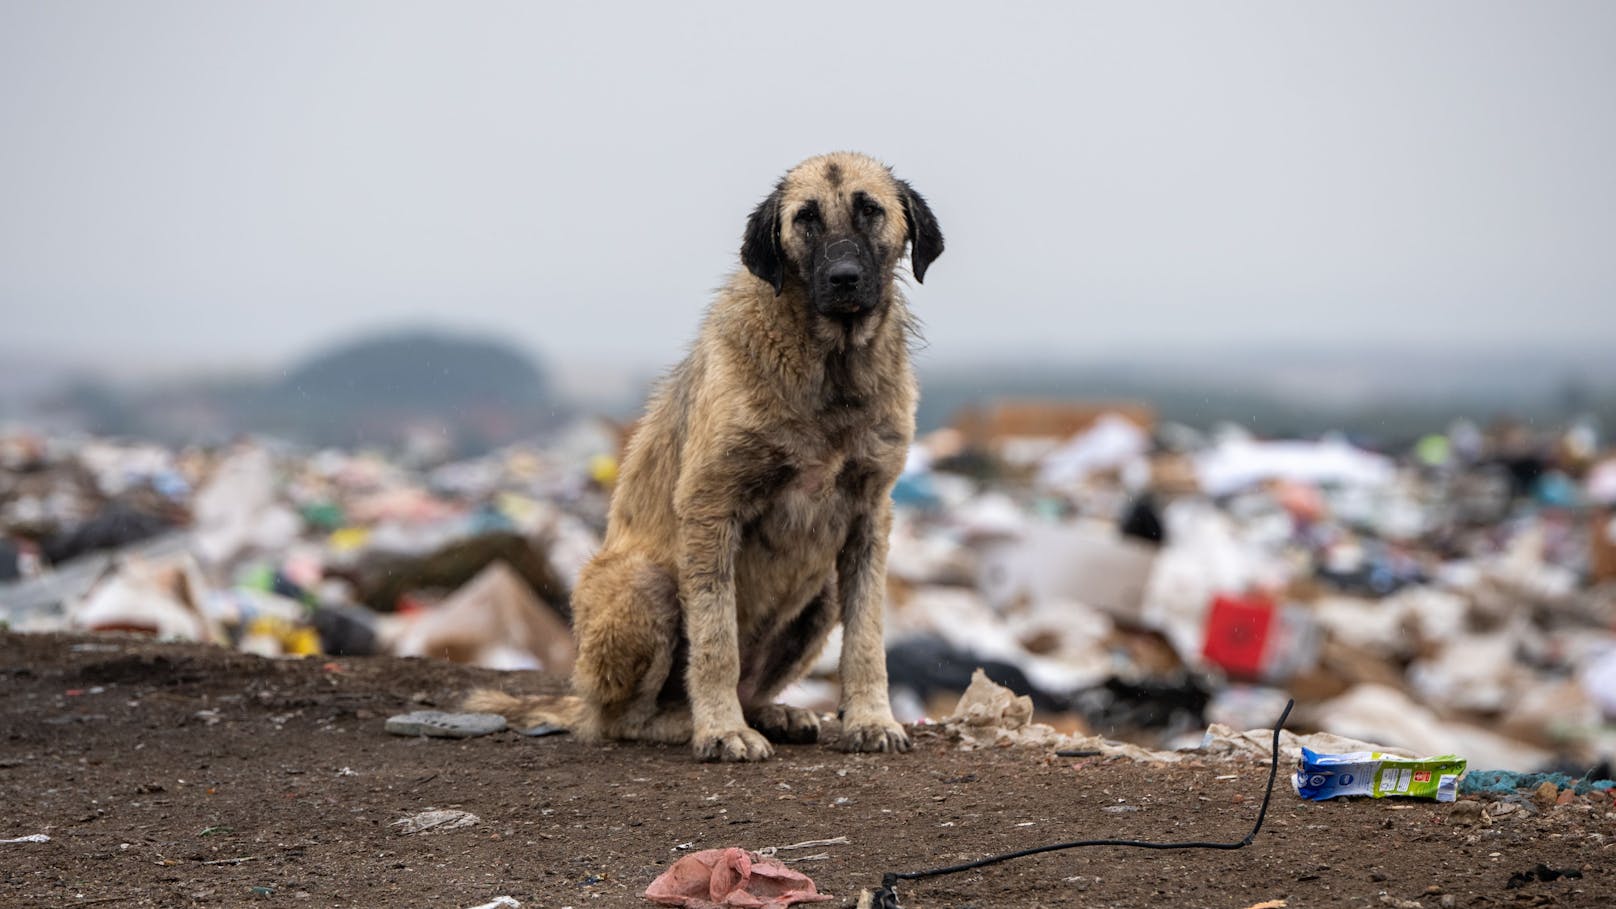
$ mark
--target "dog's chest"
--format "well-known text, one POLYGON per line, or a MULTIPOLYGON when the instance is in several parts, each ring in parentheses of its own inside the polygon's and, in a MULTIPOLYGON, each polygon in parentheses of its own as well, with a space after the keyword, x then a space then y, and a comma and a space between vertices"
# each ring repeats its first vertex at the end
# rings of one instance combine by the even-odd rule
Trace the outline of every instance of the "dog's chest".
POLYGON ((845 452, 833 453, 798 464, 791 479, 766 506, 757 527, 761 534, 757 542, 776 552, 809 558, 826 547, 838 547, 847 529, 847 520, 853 505, 846 493, 843 480, 850 461, 845 452))
POLYGON ((826 496, 836 490, 838 480, 849 459, 846 452, 835 451, 810 461, 799 467, 793 481, 787 488, 788 497, 795 500, 794 504, 810 508, 819 507, 825 504, 826 496))
POLYGON ((867 493, 863 478, 871 471, 857 449, 827 447, 817 451, 801 452, 793 463, 789 481, 764 500, 750 503, 756 510, 754 517, 743 525, 741 547, 753 573, 783 580, 787 577, 820 577, 834 568, 835 558, 845 541, 854 515, 868 504, 862 500, 867 493))
POLYGON ((839 466, 821 463, 800 471, 763 506, 759 514, 743 526, 737 562, 736 585, 737 602, 743 632, 787 621, 823 589, 836 570, 837 557, 846 541, 854 512, 851 501, 838 488, 839 466))

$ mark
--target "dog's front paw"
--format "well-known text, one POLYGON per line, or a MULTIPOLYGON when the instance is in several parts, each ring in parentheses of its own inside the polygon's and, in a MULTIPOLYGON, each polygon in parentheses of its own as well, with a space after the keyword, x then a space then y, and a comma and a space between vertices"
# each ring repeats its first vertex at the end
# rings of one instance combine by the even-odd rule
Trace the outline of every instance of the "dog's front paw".
POLYGON ((844 722, 841 735, 841 749, 848 752, 908 752, 912 747, 912 740, 902 725, 891 719, 863 722, 844 722))
POLYGON ((760 761, 770 758, 773 753, 773 748, 765 737, 753 729, 743 728, 706 734, 698 733, 693 740, 693 750, 698 760, 733 762, 760 761))

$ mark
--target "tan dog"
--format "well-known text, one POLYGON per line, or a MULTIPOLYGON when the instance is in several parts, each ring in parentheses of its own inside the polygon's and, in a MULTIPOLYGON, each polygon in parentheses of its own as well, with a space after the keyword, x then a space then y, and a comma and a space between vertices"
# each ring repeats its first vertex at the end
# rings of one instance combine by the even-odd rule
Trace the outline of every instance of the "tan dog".
POLYGON ((839 153, 809 159, 792 170, 749 218, 738 269, 710 307, 695 346, 657 391, 625 453, 603 547, 581 574, 572 602, 578 647, 573 696, 518 699, 492 691, 474 694, 468 706, 503 713, 521 725, 555 721, 589 737, 690 743, 701 760, 756 761, 772 755, 771 742, 815 742, 820 724, 813 712, 773 702, 780 691, 812 665, 834 625, 843 624, 841 745, 850 751, 907 751, 911 741, 889 707, 882 624, 891 491, 913 436, 917 389, 907 356, 912 317, 893 281, 907 244, 916 281, 944 248, 941 230, 922 197, 881 164, 863 155, 839 153))

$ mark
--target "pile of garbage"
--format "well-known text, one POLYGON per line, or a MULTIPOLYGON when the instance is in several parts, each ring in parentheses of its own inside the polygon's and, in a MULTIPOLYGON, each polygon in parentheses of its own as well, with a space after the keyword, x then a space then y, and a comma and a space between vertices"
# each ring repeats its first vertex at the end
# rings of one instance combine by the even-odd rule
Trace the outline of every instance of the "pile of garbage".
MULTIPOLYGON (((1550 431, 1462 423, 1396 448, 1373 449, 1345 438, 1264 440, 1227 426, 1208 433, 1156 422, 1147 408, 1019 404, 922 437, 894 491, 887 625, 889 672, 900 720, 945 718, 978 669, 1028 702, 1050 734, 1173 749, 1200 741, 1209 725, 1261 729, 1294 697, 1293 725, 1427 755, 1464 754, 1472 767, 1583 773, 1616 757, 1616 456, 1585 422, 1550 431)), ((567 592, 600 540, 622 435, 609 424, 584 422, 544 441, 437 465, 369 452, 298 450, 264 440, 177 451, 129 441, 0 434, 0 619, 18 630, 110 629, 217 642, 268 655, 384 653, 440 657, 508 669, 570 670, 567 592)), ((800 705, 835 710, 835 640, 811 675, 786 693, 800 705)))
POLYGON ((23 434, 0 438, 0 619, 17 631, 69 629, 144 632, 165 638, 213 642, 268 656, 321 654, 431 656, 494 667, 568 673, 573 660, 567 593, 599 543, 618 439, 605 424, 579 427, 546 450, 515 446, 469 461, 414 467, 372 452, 300 451, 268 442, 244 441, 220 450, 179 450, 105 439, 49 440, 23 434))
POLYGON ((1025 405, 999 424, 933 433, 918 444, 895 494, 900 506, 892 541, 889 637, 896 702, 905 720, 942 715, 979 665, 1065 733, 1103 735, 1154 747, 1182 747, 1200 738, 1208 724, 1259 729, 1295 696, 1295 724, 1425 754, 1463 754, 1478 768, 1609 770, 1616 731, 1616 453, 1600 450, 1588 424, 1538 434, 1508 423, 1482 429, 1464 422, 1393 452, 1371 451, 1344 438, 1261 441, 1231 426, 1206 434, 1181 426, 1158 426, 1137 411, 1091 411, 1086 420, 1030 415, 1025 405), (1039 434, 1043 427, 1063 423, 1070 435, 1039 434))

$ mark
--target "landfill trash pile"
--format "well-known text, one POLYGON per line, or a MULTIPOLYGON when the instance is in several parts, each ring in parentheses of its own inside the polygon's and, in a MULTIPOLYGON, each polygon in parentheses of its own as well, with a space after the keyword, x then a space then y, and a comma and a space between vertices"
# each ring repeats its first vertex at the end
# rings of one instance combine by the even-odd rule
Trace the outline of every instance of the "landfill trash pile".
POLYGON ((609 463, 619 441, 605 426, 577 428, 550 450, 516 447, 468 461, 411 467, 372 452, 298 451, 270 442, 246 441, 222 449, 169 451, 149 445, 98 439, 65 441, 15 435, 0 440, 0 616, 15 630, 107 630, 147 632, 160 638, 215 642, 266 656, 391 654, 440 657, 491 667, 569 674, 573 657, 567 605, 569 587, 598 544, 606 510, 609 463))
POLYGON ((975 666, 1030 701, 1042 719, 1060 731, 1176 748, 1198 740, 1209 724, 1259 729, 1293 696, 1300 705, 1291 723, 1421 755, 1460 754, 1475 768, 1594 770, 1606 778, 1616 748, 1616 453, 1599 450, 1586 424, 1541 434, 1503 423, 1484 430, 1462 422, 1398 451, 1374 452, 1343 439, 1259 440, 1232 426, 1204 435, 1184 426, 1158 426, 1136 411, 1097 414, 1066 438, 1035 438, 1053 419, 1017 414, 1032 440, 1003 425, 997 439, 944 430, 921 440, 898 487, 889 624, 893 685, 902 720, 942 715, 975 666))
MULTIPOLYGON (((1010 740, 1095 740, 1168 750, 1199 744, 1209 728, 1260 729, 1294 696, 1293 725, 1416 755, 1461 755, 1474 768, 1609 775, 1616 748, 1616 459, 1582 423, 1553 431, 1462 423, 1395 449, 1372 451, 1344 438, 1261 440, 1229 426, 1208 433, 1156 422, 1147 407, 1044 412, 1026 405, 922 437, 894 491, 887 630, 894 707, 905 722, 945 720, 977 671, 1027 700, 1009 732, 961 725, 960 742, 979 748, 1010 740)), ((585 422, 543 441, 447 464, 365 451, 300 450, 265 439, 177 451, 134 441, 0 432, 0 618, 14 630, 119 630, 225 645, 268 656, 393 654, 443 658, 493 668, 570 672, 567 590, 599 543, 622 437, 610 424, 585 422)), ((811 675, 786 693, 792 703, 835 710, 835 640, 811 675)))

